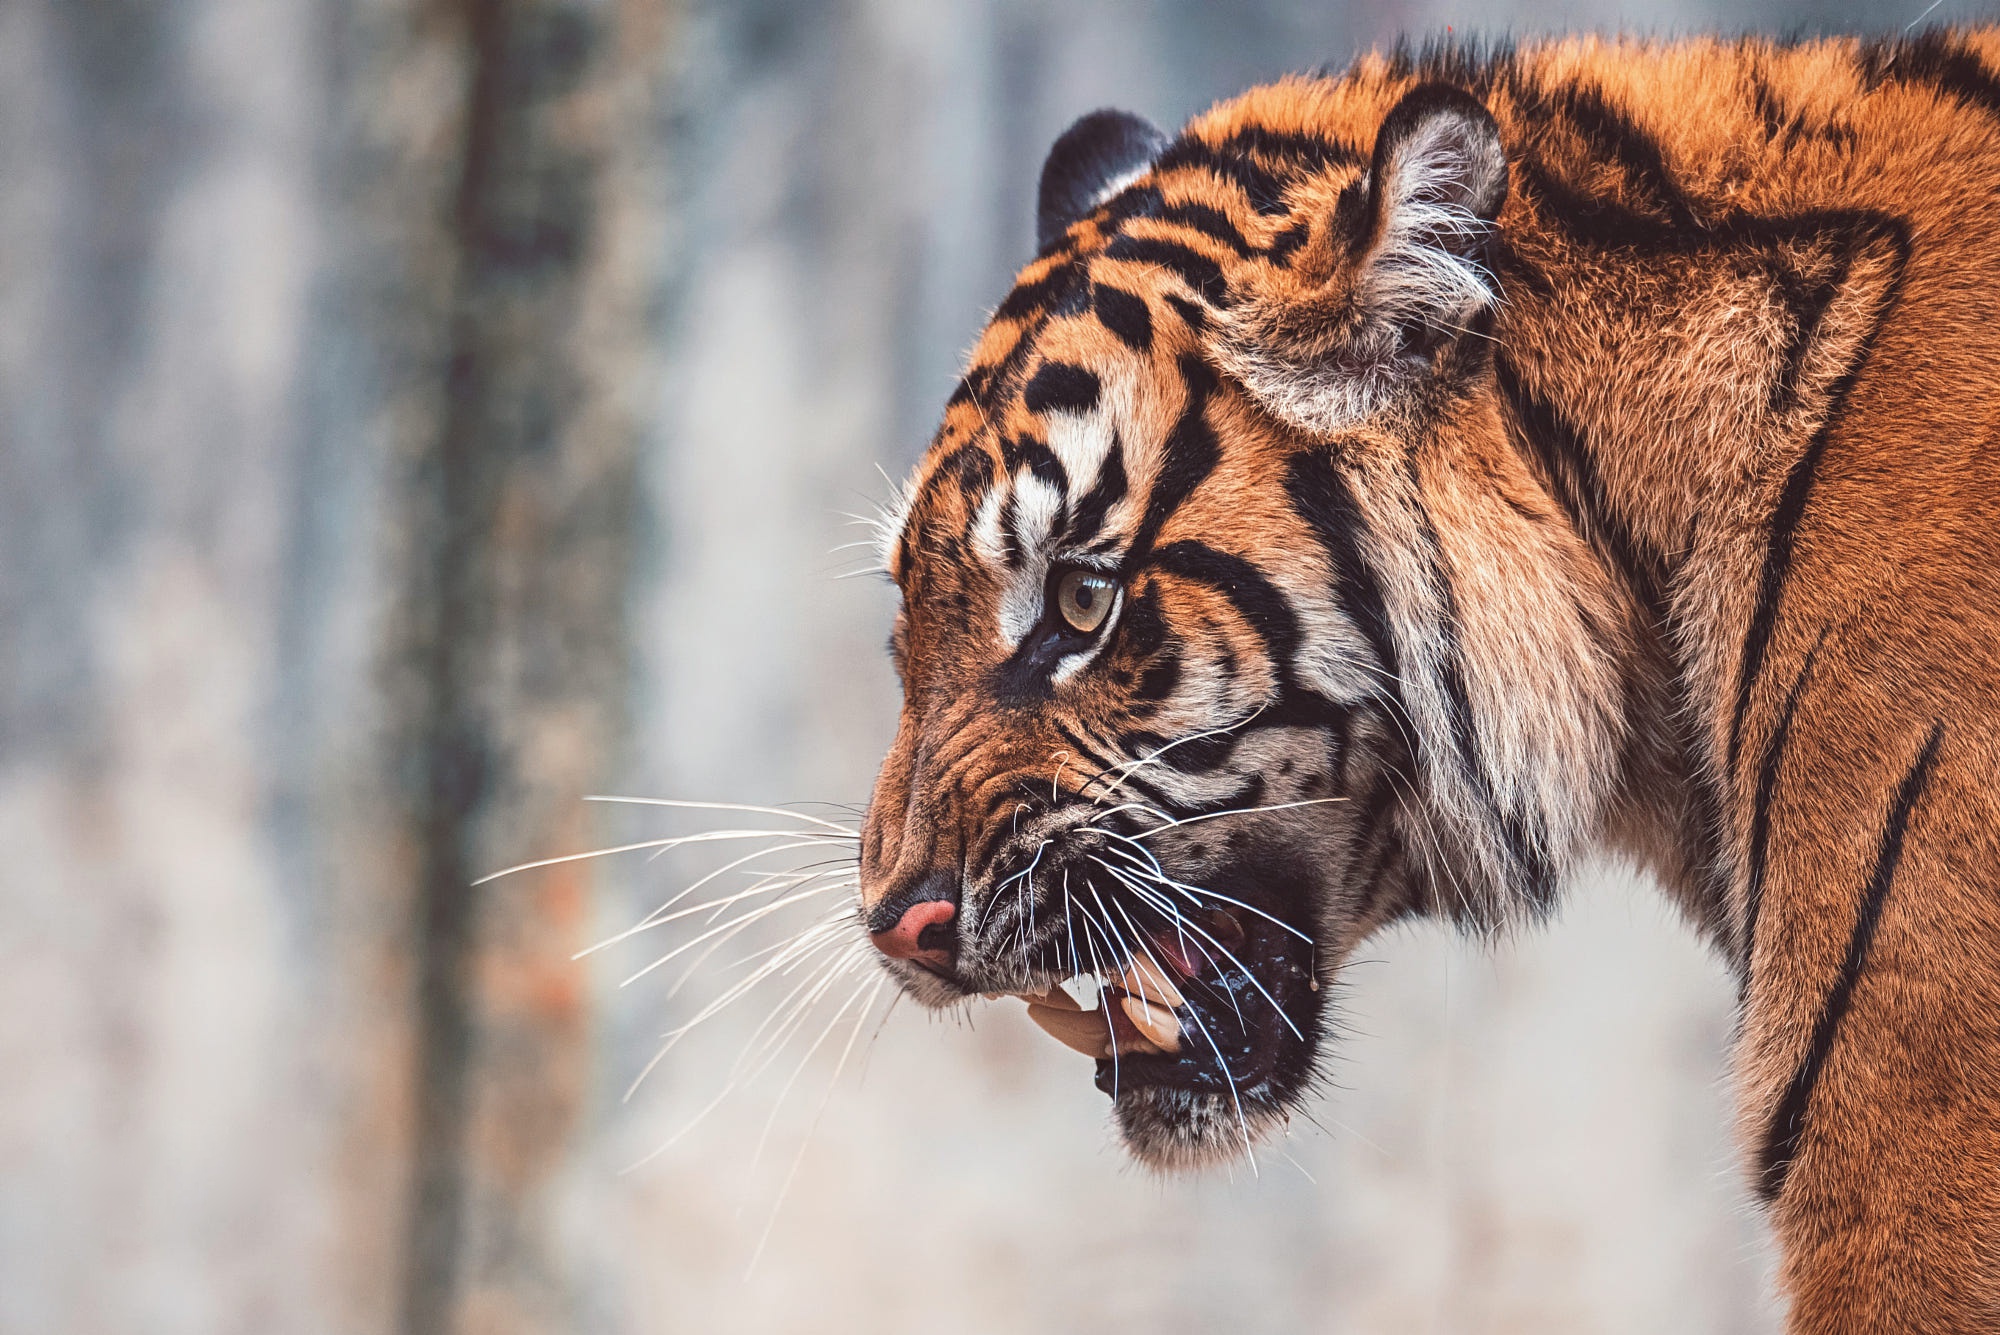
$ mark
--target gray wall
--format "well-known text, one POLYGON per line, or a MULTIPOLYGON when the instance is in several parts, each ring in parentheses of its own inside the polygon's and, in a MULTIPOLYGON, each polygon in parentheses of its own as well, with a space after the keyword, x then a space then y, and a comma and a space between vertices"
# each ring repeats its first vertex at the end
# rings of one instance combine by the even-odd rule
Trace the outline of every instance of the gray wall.
MULTIPOLYGON (((1418 929, 1376 943, 1343 996, 1350 1029, 1314 1118, 1249 1172, 1158 1182, 1120 1160, 1085 1065, 995 1006, 958 1025, 899 1010, 861 1038, 827 1094, 853 1010, 801 1070, 782 1058, 684 1136, 768 1013, 755 1000, 696 1031, 624 1099, 659 1040, 726 985, 718 967, 671 996, 672 970, 618 982, 694 933, 674 928, 585 957, 713 859, 620 857, 469 886, 476 875, 531 858, 702 827, 685 813, 583 804, 585 793, 860 803, 893 718, 894 684, 878 650, 891 608, 848 526, 914 458, 981 318, 1027 250, 1039 152, 1076 113, 1115 102, 1170 124, 1233 89, 1412 31, 1899 27, 1918 16, 1832 0, 1586 5, 807 2, 690 5, 664 0, 18 0, 0 5, 0 1135, 0 1332, 1034 1329, 1576 1331, 1770 1330, 1769 1245, 1733 1174, 1726 1125, 1727 979, 1646 888, 1611 868, 1580 879, 1558 927, 1489 949, 1418 929)), ((789 1050, 801 1054, 849 992, 844 983, 789 1050)), ((777 920, 718 955, 782 940, 777 920)))

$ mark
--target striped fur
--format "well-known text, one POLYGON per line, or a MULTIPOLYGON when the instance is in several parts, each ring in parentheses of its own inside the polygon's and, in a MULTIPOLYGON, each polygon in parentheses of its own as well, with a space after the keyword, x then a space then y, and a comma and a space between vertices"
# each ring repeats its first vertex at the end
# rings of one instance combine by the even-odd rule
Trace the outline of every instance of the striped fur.
POLYGON ((1248 902, 1313 939, 1308 959, 1273 936, 1246 963, 1301 1035, 1233 1048, 1258 1078, 1229 1095, 1140 1078, 1112 1086, 1128 1142, 1155 1162, 1193 1162, 1282 1117, 1308 1086, 1324 1023, 1322 983, 1367 933, 1411 913, 1487 927, 1550 910, 1562 877, 1592 850, 1645 864, 1742 979, 1735 1071, 1746 1163, 1781 1237, 1794 1332, 2000 1329, 2000 207, 2000 29, 1872 43, 1563 42, 1516 51, 1363 59, 1344 75, 1261 87, 1200 117, 1108 193, 1051 238, 995 313, 893 522, 884 557, 904 596, 893 643, 906 704, 864 831, 864 910, 880 921, 919 894, 960 902, 950 968, 893 966, 924 1001, 1045 984, 1085 894, 1113 922, 1130 887, 1090 868, 1107 828, 1146 842, 1174 881, 1248 902), (1110 573, 1123 589, 1108 629, 1080 638, 1050 620, 1050 581, 1074 567, 1110 573), (1165 824, 1247 806, 1282 810, 1165 824))

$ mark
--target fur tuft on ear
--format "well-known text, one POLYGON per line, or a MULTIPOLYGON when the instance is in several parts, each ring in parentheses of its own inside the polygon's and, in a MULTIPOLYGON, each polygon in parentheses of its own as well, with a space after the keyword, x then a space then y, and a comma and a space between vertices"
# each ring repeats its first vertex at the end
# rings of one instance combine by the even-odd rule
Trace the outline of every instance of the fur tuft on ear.
POLYGON ((1508 170, 1496 122, 1472 95, 1448 85, 1426 83, 1407 93, 1382 121, 1368 174, 1342 195, 1337 217, 1325 220, 1332 252, 1310 288, 1299 286, 1310 265, 1269 284, 1252 284, 1223 322, 1227 340, 1217 351, 1226 365, 1278 416, 1317 434, 1332 434, 1373 415, 1424 374, 1440 349, 1453 343, 1501 298, 1484 256, 1507 190, 1508 170))
POLYGON ((1150 167, 1168 145, 1167 137, 1143 117, 1113 109, 1102 109, 1082 116, 1055 141, 1041 171, 1037 210, 1037 248, 1045 251, 1060 239, 1069 226, 1105 202, 1150 167))
POLYGON ((1387 115, 1377 137, 1370 173, 1371 236, 1360 278, 1359 301, 1386 322, 1449 332, 1461 331, 1472 317, 1499 299, 1492 277, 1480 258, 1508 189, 1507 166, 1497 126, 1488 110, 1469 94, 1447 85, 1429 84, 1413 90, 1387 115))

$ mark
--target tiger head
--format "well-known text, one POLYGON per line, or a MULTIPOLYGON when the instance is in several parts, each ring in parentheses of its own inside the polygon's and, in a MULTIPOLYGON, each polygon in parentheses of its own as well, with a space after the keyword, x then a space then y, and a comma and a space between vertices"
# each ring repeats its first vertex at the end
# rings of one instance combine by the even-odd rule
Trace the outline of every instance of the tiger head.
POLYGON ((1211 112, 1174 140, 1123 112, 1087 115, 1057 141, 1040 178, 1039 252, 994 314, 886 531, 884 561, 902 596, 891 645, 905 703, 866 815, 861 872, 863 922, 905 991, 932 1007, 999 992, 1025 996, 1042 1027, 1091 1055, 1126 1142, 1143 1161, 1179 1167, 1234 1153, 1283 1121, 1314 1080, 1337 966, 1364 935, 1413 913, 1487 925, 1545 898, 1587 815, 1562 776, 1614 752, 1616 610, 1576 569, 1591 560, 1510 446, 1491 356, 1508 168, 1495 118, 1468 92, 1377 72, 1373 78, 1279 84, 1211 112))

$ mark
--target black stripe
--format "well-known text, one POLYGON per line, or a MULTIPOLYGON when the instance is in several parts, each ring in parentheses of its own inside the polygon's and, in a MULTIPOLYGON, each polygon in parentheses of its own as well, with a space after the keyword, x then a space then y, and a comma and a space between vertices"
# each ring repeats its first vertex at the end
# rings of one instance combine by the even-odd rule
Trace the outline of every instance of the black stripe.
POLYGON ((1752 816, 1748 842, 1745 905, 1740 940, 1740 974, 1746 994, 1751 981, 1756 932, 1766 876, 1771 804, 1797 706, 1829 628, 1823 628, 1791 686, 1775 728, 1763 751, 1752 802, 1752 816))
POLYGON ((1488 237, 1489 250, 1494 268, 1499 275, 1503 291, 1531 291, 1544 300, 1552 302, 1558 297, 1558 288, 1541 267, 1520 254, 1503 235, 1488 237))
POLYGON ((1288 690, 1299 641, 1298 622, 1289 601, 1259 569, 1243 558, 1196 541, 1178 541, 1158 550, 1151 563, 1158 569, 1202 584, 1223 594, 1241 618, 1262 640, 1281 692, 1288 690))
POLYGON ((1091 488, 1077 504, 1064 532, 1065 545, 1073 547, 1089 543, 1101 530, 1110 508, 1124 498, 1128 489, 1128 482, 1123 463, 1122 439, 1114 432, 1112 441, 1091 488))
POLYGON ((1224 150, 1256 153, 1311 173, 1321 172, 1333 167, 1353 167, 1366 165, 1367 157, 1358 147, 1310 133, 1280 131, 1253 125, 1235 131, 1217 145, 1224 150))
POLYGON ((1086 280, 1083 267, 1073 260, 1055 265, 1037 279, 1017 285, 995 310, 993 319, 1025 320, 1044 313, 1053 303, 1058 303, 1084 285, 1086 280))
POLYGON ((1355 712, 1351 709, 1343 708, 1338 711, 1334 721, 1328 730, 1332 734, 1329 740, 1330 749, 1328 782, 1333 793, 1344 793, 1346 789, 1347 766, 1352 752, 1352 738, 1355 712))
POLYGON ((1358 877, 1354 875, 1361 858, 1368 853, 1378 830, 1389 817, 1394 797, 1393 775, 1386 766, 1372 786, 1359 815, 1354 839, 1350 845, 1346 862, 1351 884, 1359 884, 1361 888, 1357 897, 1357 917, 1365 919, 1372 910, 1378 893, 1381 874, 1387 864, 1393 840, 1386 839, 1379 845, 1375 845, 1368 870, 1358 877))
POLYGON ((1097 406, 1102 384, 1096 374, 1085 367, 1059 361, 1045 361, 1036 370, 1023 391, 1023 406, 1031 413, 1043 413, 1052 411, 1087 412, 1097 406))
POLYGON ((1182 663, 1179 655, 1170 653, 1157 658, 1144 669, 1130 697, 1133 701, 1142 705, 1156 705, 1168 699, 1178 687, 1182 673, 1182 663))
POLYGON ((1742 733, 1751 695, 1769 645, 1793 556, 1796 530, 1803 517, 1822 456, 1843 415, 1850 394, 1870 356, 1876 338, 1899 297, 1909 254, 1909 240, 1901 224, 1874 220, 1858 227, 1849 254, 1870 240, 1889 239, 1896 247, 1899 259, 1889 281, 1888 290, 1849 365, 1830 389, 1823 419, 1806 448, 1790 470, 1770 521, 1754 609, 1745 633, 1726 753, 1728 774, 1734 775, 1741 747, 1742 733))
POLYGON ((912 543, 921 513, 927 509, 933 495, 942 486, 955 483, 969 507, 975 510, 994 480, 994 459, 988 452, 975 444, 968 443, 958 446, 939 460, 911 502, 910 513, 898 542, 897 568, 907 579, 914 574, 914 552, 912 543))
POLYGON ((1799 1151, 1814 1088, 1853 998, 1853 992, 1865 965, 1900 860, 1910 819, 1924 790, 1945 729, 1941 720, 1932 726, 1924 747, 1898 787, 1887 816, 1874 868, 1867 886, 1841 970, 1820 1011, 1805 1057, 1781 1098, 1767 1134, 1758 1188, 1766 1200, 1774 1200, 1781 1194, 1788 1172, 1799 1151))
POLYGON ((1446 697, 1455 747, 1463 776, 1496 824, 1522 882, 1521 890, 1526 901, 1539 909, 1552 904, 1556 887, 1553 868, 1538 849, 1521 814, 1503 809, 1484 767, 1483 750, 1472 709, 1458 628, 1462 623, 1455 590, 1444 564, 1442 547, 1434 524, 1420 500, 1414 503, 1429 555, 1433 583, 1444 605, 1440 628, 1445 650, 1440 656, 1439 673, 1446 697))
POLYGON ((1061 496, 1067 497, 1069 483, 1066 468, 1045 442, 1027 435, 1001 438, 1002 462, 1009 473, 1015 472, 1024 465, 1036 476, 1055 488, 1061 496))
POLYGON ((1868 43, 1860 52, 1863 79, 1871 88, 1885 81, 1923 83, 1965 105, 2000 117, 2000 82, 1969 46, 1947 31, 1934 30, 1905 41, 1868 43))
POLYGON ((1156 176, 1185 167, 1205 169, 1242 190, 1254 209, 1261 214, 1272 215, 1285 212, 1282 184, 1276 175, 1240 153, 1219 151, 1196 139, 1182 139, 1158 159, 1152 169, 1156 176))
POLYGON ((1770 409, 1775 414, 1787 413, 1796 406, 1805 359, 1818 338, 1825 313, 1847 279, 1852 261, 1852 252, 1842 252, 1833 274, 1822 280, 1810 280, 1782 263, 1777 266, 1776 283, 1790 315, 1792 327, 1769 400, 1770 409))
POLYGON ((1599 90, 1574 86, 1564 89, 1559 97, 1561 108, 1575 130, 1599 157, 1616 163, 1631 185, 1676 228, 1691 229, 1701 225, 1695 208, 1669 169, 1658 141, 1640 127, 1625 111, 1614 106, 1599 90))
POLYGON ((1146 731, 1135 731, 1120 736, 1121 748, 1135 757, 1144 756, 1183 775, 1202 775, 1218 769, 1228 762, 1245 733, 1231 732, 1207 735, 1197 734, 1177 740, 1146 731))
POLYGON ((1784 129, 1790 117, 1775 91, 1763 73, 1754 70, 1746 75, 1753 108, 1763 122, 1766 141, 1775 141, 1784 129))
POLYGON ((1579 430, 1554 404, 1529 391, 1509 358, 1498 354, 1494 359, 1497 387, 1510 407, 1524 439, 1571 524, 1609 559, 1657 626, 1666 622, 1668 570, 1658 555, 1644 548, 1608 500, 1593 452, 1579 430))
POLYGON ((1301 221, 1292 225, 1276 235, 1265 249, 1265 257, 1273 264, 1282 268, 1289 265, 1292 256, 1310 237, 1310 225, 1301 221))
POLYGON ((1732 776, 1735 772, 1752 689, 1760 673, 1792 561, 1796 531, 1804 512, 1817 471, 1838 415, 1836 410, 1853 378, 1853 372, 1844 377, 1826 419, 1790 471, 1769 525, 1755 605, 1745 633, 1729 732, 1726 769, 1732 776))
POLYGON ((1104 249, 1105 258, 1158 265, 1180 276, 1195 293, 1210 305, 1222 305, 1226 297, 1226 285, 1218 262, 1179 243, 1159 238, 1119 235, 1104 249))
POLYGON ((1131 218, 1156 216, 1165 205, 1164 198, 1156 186, 1149 186, 1127 188, 1101 209, 1100 226, 1104 232, 1115 231, 1123 222, 1131 218))
POLYGON ((1093 308, 1100 322, 1112 333, 1133 350, 1143 354, 1151 349, 1153 336, 1150 309, 1142 297, 1119 288, 1098 284, 1093 288, 1093 308))
POLYGON ((1002 543, 1003 560, 1009 569, 1018 571, 1023 565, 1024 555, 1016 529, 1017 499, 1017 490, 1010 488, 1002 501, 998 522, 1002 543))
POLYGON ((1328 450, 1312 450, 1295 454, 1287 464, 1286 490, 1293 507, 1326 550, 1337 578, 1336 598, 1369 645, 1381 670, 1390 679, 1382 688, 1401 710, 1399 658, 1381 585, 1358 543, 1366 523, 1344 475, 1336 466, 1328 450))
POLYGON ((1082 797, 1099 778, 1122 762, 1100 752, 1061 717, 1052 717, 1051 721, 1058 732, 1076 751, 1079 760, 1089 762, 1090 768, 1084 771, 1088 776, 1076 794, 1082 797))
POLYGON ((1011 347, 995 362, 971 368, 967 373, 966 379, 973 392, 975 404, 984 412, 1009 388, 1016 383, 1016 375, 1038 345, 1039 339, 1048 322, 1048 315, 1037 317, 1023 329, 1011 347))
POLYGON ((1534 211, 1576 239, 1597 248, 1647 253, 1688 251, 1708 243, 1706 238, 1626 207, 1610 199, 1590 196, 1556 176, 1543 162, 1530 157, 1513 164, 1512 178, 1518 193, 1534 211))
POLYGON ((1152 484, 1145 512, 1125 559, 1127 575, 1146 559, 1164 523, 1172 516, 1216 466, 1220 458, 1219 442, 1205 415, 1206 402, 1217 386, 1216 375, 1199 355, 1185 352, 1177 360, 1186 391, 1186 405, 1165 442, 1161 467, 1152 484))
POLYGON ((1157 216, 1160 221, 1178 224, 1229 246, 1241 257, 1248 258, 1255 250, 1227 214, 1206 205, 1190 202, 1173 204, 1161 210, 1157 216))
POLYGON ((1181 318, 1192 333, 1198 335, 1206 330, 1208 322, 1208 312, 1202 307, 1176 294, 1169 293, 1164 295, 1164 300, 1181 318))

